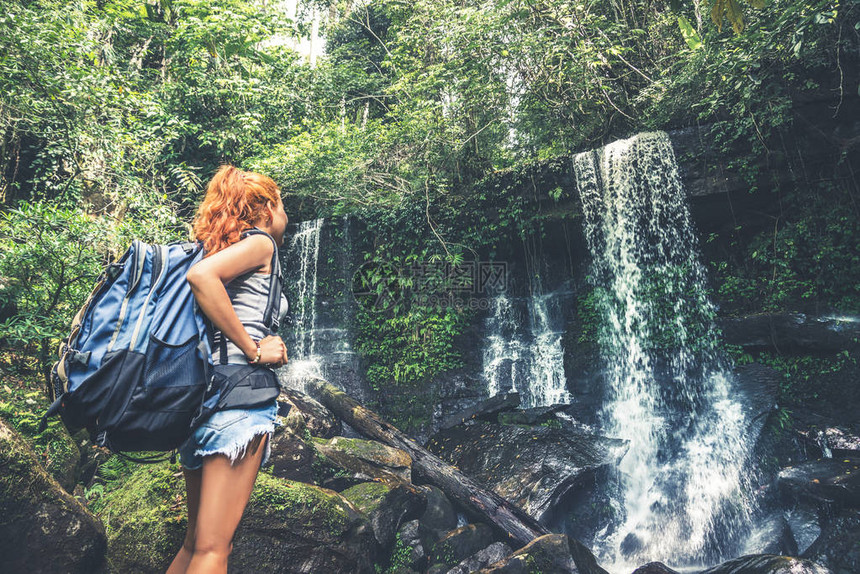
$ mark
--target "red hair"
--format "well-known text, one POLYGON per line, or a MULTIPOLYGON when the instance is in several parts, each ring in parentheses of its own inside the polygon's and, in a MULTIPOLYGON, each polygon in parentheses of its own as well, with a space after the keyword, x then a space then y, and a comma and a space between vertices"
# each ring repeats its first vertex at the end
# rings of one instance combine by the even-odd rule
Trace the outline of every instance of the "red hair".
POLYGON ((207 186, 206 194, 199 208, 193 223, 193 234, 196 239, 203 242, 207 257, 239 241, 242 232, 252 227, 266 215, 266 208, 270 203, 277 207, 280 197, 278 185, 270 178, 259 173, 244 171, 230 165, 222 165, 215 174, 207 186))

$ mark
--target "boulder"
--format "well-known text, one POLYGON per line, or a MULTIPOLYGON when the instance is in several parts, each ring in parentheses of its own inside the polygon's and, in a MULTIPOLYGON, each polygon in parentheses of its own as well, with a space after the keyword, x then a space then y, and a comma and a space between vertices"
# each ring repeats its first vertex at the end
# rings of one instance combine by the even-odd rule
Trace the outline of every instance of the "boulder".
POLYGON ((824 457, 830 458, 851 457, 860 458, 860 436, 846 428, 838 426, 827 426, 823 429, 817 428, 796 431, 807 443, 819 449, 824 457))
POLYGON ((860 572, 860 521, 860 511, 848 510, 830 518, 817 539, 801 556, 827 567, 835 574, 855 574, 860 572))
POLYGON ((778 475, 778 485, 781 492, 790 499, 821 503, 842 505, 853 508, 860 508, 860 458, 847 458, 843 459, 820 459, 785 468, 778 475))
POLYGON ((747 555, 752 554, 775 554, 793 556, 798 555, 798 548, 789 524, 781 510, 770 514, 758 522, 747 537, 741 554, 747 555))
POLYGON ((570 490, 596 470, 614 463, 622 457, 627 448, 627 441, 543 426, 528 427, 496 424, 480 421, 470 425, 462 425, 441 431, 432 437, 428 444, 428 450, 483 483, 501 496, 518 505, 538 521, 543 521, 570 490))
POLYGON ((487 399, 483 400, 472 406, 457 412, 444 418, 440 424, 440 429, 447 429, 453 427, 473 418, 480 417, 488 417, 500 412, 512 410, 519 406, 520 402, 520 394, 515 393, 503 393, 495 395, 487 399))
POLYGON ((355 473, 361 473, 367 476, 394 482, 411 482, 411 471, 412 459, 405 451, 388 446, 378 441, 337 436, 330 439, 313 438, 314 449, 345 470, 355 473))
POLYGON ((482 523, 469 524, 451 531, 435 543, 429 555, 430 563, 434 565, 443 564, 449 566, 444 572, 493 543, 495 538, 494 534, 490 527, 482 523))
MULTIPOLYGON (((234 538, 234 545, 230 560, 230 571, 234 573, 253 573, 314 574, 321 572, 336 574, 370 574, 374 572, 372 564, 379 551, 369 521, 348 501, 336 492, 303 483, 280 479, 261 471, 234 538)), ((187 524, 184 482, 177 466, 161 463, 139 467, 116 488, 102 497, 100 515, 108 526, 110 570, 118 572, 164 572, 181 545, 187 524)))
POLYGON ((269 461, 269 472, 276 477, 308 483, 314 483, 313 469, 314 451, 304 440, 291 429, 283 428, 274 434, 271 445, 271 453, 269 461))
MULTIPOLYGON (((499 413, 496 421, 502 424, 512 424, 535 425, 555 421, 554 413, 565 409, 567 405, 559 404, 555 405, 520 409, 499 413)), ((555 424, 561 425, 560 421, 555 424)))
POLYGON ((497 562, 510 554, 512 550, 508 545, 503 542, 496 542, 466 559, 453 568, 448 571, 447 574, 470 574, 490 564, 497 562))
POLYGON ((816 509, 799 505, 783 513, 785 517, 798 548, 798 555, 803 556, 806 550, 817 540, 821 533, 818 514, 816 509))
POLYGON ((395 533, 402 523, 406 520, 414 518, 424 511, 426 504, 426 498, 422 491, 409 483, 387 484, 380 481, 363 483, 344 490, 341 494, 366 515, 370 521, 376 540, 382 548, 388 548, 393 544, 395 533))
POLYGON ((806 559, 787 556, 764 554, 757 554, 738 557, 706 570, 699 574, 832 574, 830 570, 825 567, 806 559))
POLYGON ((776 408, 776 398, 778 394, 778 388, 783 379, 783 374, 776 370, 761 364, 753 362, 736 368, 734 372, 735 376, 735 387, 744 393, 744 405, 748 413, 748 418, 752 421, 757 421, 776 408))
POLYGON ((343 426, 340 420, 321 404, 306 394, 294 389, 284 389, 278 398, 279 408, 279 415, 285 418, 287 426, 300 435, 303 429, 307 428, 313 436, 324 438, 330 438, 343 433, 343 426))
POLYGON ((230 566, 230 573, 262 574, 268 572, 288 574, 375 574, 373 564, 381 551, 374 538, 373 528, 364 514, 356 511, 346 499, 334 491, 298 482, 284 481, 261 473, 235 537, 230 566))
POLYGON ((71 495, 40 465, 34 452, 22 437, 0 419, 0 572, 52 573, 60 571, 78 573, 96 572, 104 560, 106 544, 105 528, 80 502, 71 495))
POLYGON ((425 510, 419 518, 422 539, 428 547, 437 541, 449 531, 457 528, 457 513, 448 497, 438 487, 431 485, 420 485, 419 488, 424 492, 427 502, 425 510))
POLYGON ((406 521, 399 529, 396 535, 400 537, 401 542, 408 550, 408 555, 405 559, 406 564, 421 571, 426 559, 427 555, 419 534, 419 519, 406 521))
POLYGON ((538 570, 543 574, 608 574, 606 570, 600 567, 590 550, 575 540, 563 534, 549 534, 537 538, 508 557, 483 569, 479 570, 479 574, 529 574, 538 570))
POLYGON ((660 562, 652 562, 637 568, 632 574, 677 574, 679 573, 660 562))
POLYGON ((781 314, 761 314, 735 318, 722 318, 717 321, 727 343, 755 350, 771 350, 781 353, 788 351, 835 352, 857 347, 856 341, 860 336, 860 317, 810 316, 799 313, 783 313, 781 314))

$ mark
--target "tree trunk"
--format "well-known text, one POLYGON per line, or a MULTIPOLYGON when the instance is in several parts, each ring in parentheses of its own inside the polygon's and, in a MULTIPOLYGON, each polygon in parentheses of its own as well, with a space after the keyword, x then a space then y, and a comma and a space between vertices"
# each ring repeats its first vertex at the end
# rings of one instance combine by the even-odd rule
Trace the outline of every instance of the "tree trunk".
POLYGON ((366 408, 339 389, 320 379, 307 383, 307 389, 318 400, 353 428, 371 438, 407 452, 413 458, 413 476, 438 487, 448 496, 475 514, 480 516, 505 533, 521 545, 527 544, 535 538, 551 533, 521 509, 495 493, 486 489, 454 467, 446 463, 416 443, 390 424, 384 421, 375 413, 366 408))

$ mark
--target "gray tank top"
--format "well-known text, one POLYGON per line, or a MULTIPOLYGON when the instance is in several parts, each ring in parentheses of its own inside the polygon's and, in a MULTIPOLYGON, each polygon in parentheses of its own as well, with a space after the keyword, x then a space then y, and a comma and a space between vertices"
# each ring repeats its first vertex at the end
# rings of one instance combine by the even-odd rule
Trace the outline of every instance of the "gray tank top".
MULTIPOLYGON (((259 340, 270 334, 263 321, 269 294, 269 289, 271 274, 252 272, 239 276, 225 286, 236 314, 252 339, 259 340)), ((247 357, 233 342, 225 337, 227 350, 227 364, 247 364, 247 357)), ((215 330, 212 357, 213 364, 224 364, 221 359, 221 342, 222 334, 220 330, 215 330)), ((281 323, 288 311, 288 301, 282 292, 281 296, 279 320, 281 323)))

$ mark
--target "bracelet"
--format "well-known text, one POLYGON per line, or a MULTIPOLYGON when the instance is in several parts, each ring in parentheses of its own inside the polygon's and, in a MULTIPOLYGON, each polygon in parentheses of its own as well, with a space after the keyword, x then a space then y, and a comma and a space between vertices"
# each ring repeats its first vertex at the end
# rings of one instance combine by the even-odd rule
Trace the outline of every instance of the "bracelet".
POLYGON ((248 360, 249 365, 250 364, 258 364, 261 358, 261 349, 260 342, 258 341, 254 341, 256 345, 257 349, 256 355, 254 359, 252 360, 248 360))

